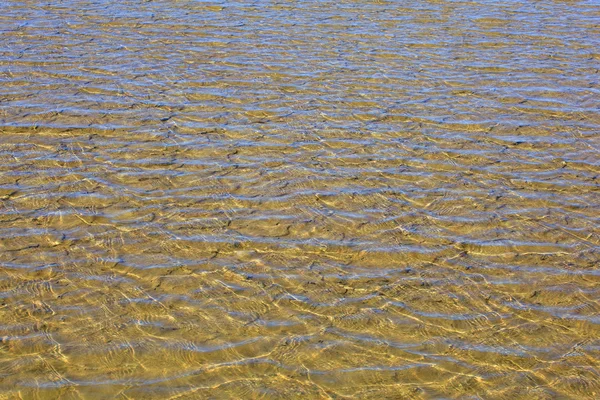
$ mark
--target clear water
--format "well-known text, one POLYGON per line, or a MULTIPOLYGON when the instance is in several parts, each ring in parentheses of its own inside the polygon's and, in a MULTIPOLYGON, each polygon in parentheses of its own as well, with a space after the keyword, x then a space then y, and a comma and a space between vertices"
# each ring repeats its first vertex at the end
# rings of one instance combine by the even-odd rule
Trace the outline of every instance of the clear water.
POLYGON ((247 398, 418 399, 422 398, 509 399, 599 398, 600 394, 600 4, 596 1, 265 1, 245 2, 68 0, 44 2, 3 0, 0 17, 0 399, 128 398, 132 399, 247 398))

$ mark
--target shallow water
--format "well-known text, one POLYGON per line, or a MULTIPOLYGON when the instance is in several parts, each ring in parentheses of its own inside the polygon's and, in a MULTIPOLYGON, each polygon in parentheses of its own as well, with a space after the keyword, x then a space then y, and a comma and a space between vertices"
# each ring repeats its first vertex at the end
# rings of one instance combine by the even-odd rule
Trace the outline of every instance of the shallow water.
POLYGON ((159 398, 322 398, 349 399, 492 398, 505 399, 596 398, 600 396, 600 4, 596 1, 321 1, 242 2, 69 0, 49 2, 4 0, 0 16, 0 399, 159 398))

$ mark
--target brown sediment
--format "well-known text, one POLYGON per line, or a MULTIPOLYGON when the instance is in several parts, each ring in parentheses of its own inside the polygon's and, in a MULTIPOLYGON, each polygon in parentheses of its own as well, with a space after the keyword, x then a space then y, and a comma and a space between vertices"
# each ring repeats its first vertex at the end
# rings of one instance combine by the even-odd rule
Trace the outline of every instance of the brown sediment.
POLYGON ((597 398, 600 394, 600 196, 598 182, 600 167, 597 7, 591 2, 510 3, 466 2, 293 2, 270 4, 70 0, 62 3, 12 2, 0 14, 0 398, 296 398, 597 398))

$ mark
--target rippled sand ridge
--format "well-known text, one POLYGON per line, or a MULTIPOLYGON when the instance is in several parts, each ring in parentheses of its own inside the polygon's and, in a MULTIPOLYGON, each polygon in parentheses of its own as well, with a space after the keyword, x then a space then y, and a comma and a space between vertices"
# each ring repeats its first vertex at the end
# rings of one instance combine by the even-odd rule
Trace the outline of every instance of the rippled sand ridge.
POLYGON ((600 9, 599 1, 244 1, 240 2, 97 0, 3 1, 0 13, 0 399, 433 399, 595 399, 600 395, 600 9))

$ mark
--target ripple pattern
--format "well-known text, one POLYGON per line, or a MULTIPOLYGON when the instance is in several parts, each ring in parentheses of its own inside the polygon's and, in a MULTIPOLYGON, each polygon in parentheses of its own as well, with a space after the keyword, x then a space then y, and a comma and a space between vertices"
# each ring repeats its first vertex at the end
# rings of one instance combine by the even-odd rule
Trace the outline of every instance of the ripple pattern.
POLYGON ((0 18, 0 399, 41 398, 261 398, 402 399, 406 398, 591 399, 600 397, 600 6, 597 1, 276 1, 211 2, 183 0, 72 0, 43 2, 4 0, 0 18))

